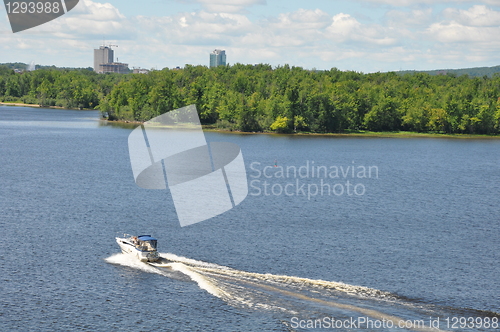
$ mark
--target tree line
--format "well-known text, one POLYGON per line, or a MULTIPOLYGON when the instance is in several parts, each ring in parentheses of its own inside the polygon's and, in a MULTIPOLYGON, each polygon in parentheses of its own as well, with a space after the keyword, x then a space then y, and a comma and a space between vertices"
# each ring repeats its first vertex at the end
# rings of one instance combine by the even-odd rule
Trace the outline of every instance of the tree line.
POLYGON ((391 72, 366 74, 350 71, 341 71, 335 68, 325 71, 308 70, 286 65, 274 68, 269 65, 236 65, 213 68, 186 65, 183 69, 152 71, 148 74, 97 74, 89 70, 60 70, 44 69, 18 74, 7 68, 0 67, 0 100, 5 101, 19 101, 47 106, 100 109, 111 120, 134 121, 145 121, 171 110, 192 104, 196 104, 202 123, 229 130, 252 131, 335 133, 362 131, 401 131, 480 134, 500 134, 500 76, 474 78, 452 74, 432 76, 425 73, 417 73, 400 75, 391 72))

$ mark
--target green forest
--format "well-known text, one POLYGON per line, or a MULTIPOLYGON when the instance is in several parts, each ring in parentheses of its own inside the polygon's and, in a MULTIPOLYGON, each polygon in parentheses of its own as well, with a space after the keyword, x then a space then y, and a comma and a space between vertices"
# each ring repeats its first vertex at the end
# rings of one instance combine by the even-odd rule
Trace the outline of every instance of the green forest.
POLYGON ((266 131, 284 133, 306 132, 319 133, 336 133, 366 131, 402 131, 457 134, 484 134, 495 135, 500 133, 500 75, 478 77, 460 76, 450 73, 443 75, 430 75, 426 73, 397 74, 393 72, 365 74, 351 71, 342 71, 335 68, 325 71, 308 70, 286 65, 274 68, 269 65, 235 65, 213 68, 186 65, 183 69, 152 71, 148 74, 97 74, 87 69, 74 70, 42 69, 18 74, 6 67, 0 67, 0 101, 86 109, 98 109, 111 120, 132 121, 144 121, 174 109, 192 104, 196 104, 202 123, 222 129, 249 132, 266 131))

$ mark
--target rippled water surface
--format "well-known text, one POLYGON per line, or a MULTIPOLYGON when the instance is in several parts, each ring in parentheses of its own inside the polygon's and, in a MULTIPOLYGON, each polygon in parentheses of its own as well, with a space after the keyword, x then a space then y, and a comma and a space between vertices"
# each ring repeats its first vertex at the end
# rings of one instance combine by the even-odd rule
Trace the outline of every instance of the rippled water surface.
MULTIPOLYGON (((326 326, 306 326, 306 322, 372 318, 373 322, 425 321, 425 326, 410 325, 406 330, 429 330, 429 319, 440 319, 440 330, 455 330, 445 322, 453 317, 479 317, 481 321, 498 319, 500 310, 500 206, 500 139, 368 138, 308 137, 206 133, 207 141, 232 141, 241 147, 247 170, 250 194, 238 207, 202 223, 180 228, 169 190, 144 190, 135 185, 129 161, 127 139, 132 129, 100 122, 98 112, 0 107, 0 224, 3 238, 0 247, 0 319, 4 330, 37 331, 313 331, 326 326), (159 239, 159 251, 168 262, 153 267, 122 255, 113 238, 124 233, 148 233, 159 239)), ((493 330, 472 324, 457 330, 493 330)), ((369 326, 367 330, 393 330, 387 327, 369 326)), ((349 330, 367 329, 359 325, 349 330)))

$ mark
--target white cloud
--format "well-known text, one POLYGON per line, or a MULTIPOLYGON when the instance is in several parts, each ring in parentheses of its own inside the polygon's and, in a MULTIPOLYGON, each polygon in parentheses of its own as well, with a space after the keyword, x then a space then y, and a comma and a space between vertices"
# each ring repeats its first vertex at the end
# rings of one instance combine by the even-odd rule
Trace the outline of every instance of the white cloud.
MULTIPOLYGON (((208 64, 208 54, 215 48, 226 49, 229 63, 268 63, 275 65, 287 63, 312 68, 337 68, 367 71, 395 69, 419 69, 438 67, 445 68, 452 64, 456 67, 465 62, 497 61, 500 48, 500 12, 483 5, 476 5, 466 9, 449 8, 439 12, 431 6, 389 9, 383 17, 369 21, 353 13, 328 12, 321 9, 306 9, 294 8, 290 11, 268 16, 259 20, 244 12, 243 8, 264 3, 260 0, 231 1, 227 0, 195 0, 206 8, 193 12, 176 13, 168 16, 138 16, 126 17, 114 6, 90 0, 83 0, 72 12, 45 25, 16 34, 8 33, 0 34, 0 42, 5 51, 0 62, 31 61, 35 53, 37 63, 84 67, 92 65, 93 49, 101 43, 103 38, 119 45, 114 54, 132 66, 164 68, 187 64, 208 64), (214 12, 210 4, 228 7, 223 10, 214 12), (235 5, 239 10, 229 10, 235 5)), ((0 27, 7 27, 8 23, 0 19, 0 27)))
POLYGON ((103 4, 87 0, 83 0, 68 14, 47 23, 26 31, 16 34, 27 38, 31 38, 35 35, 40 34, 44 34, 46 39, 52 35, 58 38, 77 39, 77 40, 93 38, 97 38, 101 41, 103 37, 107 39, 128 39, 134 37, 136 33, 131 25, 129 20, 115 7, 108 3, 103 4))
MULTIPOLYGON (((383 5, 390 5, 396 7, 406 7, 424 5, 428 5, 461 3, 470 3, 470 0, 359 0, 357 1, 371 3, 383 5)), ((478 3, 495 6, 500 6, 500 0, 477 0, 476 3, 478 3)))
POLYGON ((278 17, 264 20, 254 24, 253 29, 249 36, 258 42, 261 46, 265 44, 272 47, 294 47, 309 45, 323 38, 324 29, 328 27, 331 22, 331 17, 325 12, 318 9, 312 10, 299 9, 293 12, 279 14, 278 17))
POLYGON ((327 29, 331 38, 338 42, 343 42, 347 41, 352 38, 353 35, 361 29, 361 25, 356 19, 352 17, 348 14, 341 13, 333 16, 333 21, 329 28, 327 29))
POLYGON ((134 22, 134 26, 138 29, 145 38, 153 36, 161 43, 175 45, 226 45, 235 38, 239 38, 251 30, 253 25, 246 16, 238 14, 222 13, 209 13, 201 10, 200 12, 184 13, 169 17, 137 17, 134 22))
POLYGON ((200 4, 201 4, 206 11, 220 13, 236 13, 245 10, 245 8, 255 5, 262 5, 266 4, 266 0, 191 0, 200 4))
POLYGON ((467 43, 470 48, 475 51, 480 51, 479 48, 486 47, 490 49, 500 47, 500 42, 498 38, 500 35, 500 12, 491 9, 481 5, 475 5, 467 10, 451 8, 446 9, 442 12, 445 20, 431 24, 425 32, 428 37, 442 43, 455 44, 462 44, 467 43))
POLYGON ((94 2, 90 0, 81 0, 71 13, 76 14, 80 17, 95 21, 111 21, 120 20, 125 18, 116 7, 108 3, 104 3, 94 2))
POLYGON ((386 28, 376 24, 364 25, 348 14, 341 13, 334 16, 331 24, 327 29, 327 36, 337 43, 350 43, 357 42, 365 45, 370 44, 381 46, 393 45, 397 43, 397 38, 392 37, 397 33, 390 28, 386 28))
POLYGON ((275 22, 271 22, 271 26, 282 29, 304 30, 311 29, 322 29, 328 26, 331 21, 331 18, 329 14, 319 9, 313 10, 298 9, 297 11, 288 13, 284 13, 280 14, 275 22))
POLYGON ((443 15, 449 20, 453 20, 460 24, 465 26, 488 27, 496 27, 500 26, 500 11, 495 11, 483 5, 476 5, 466 10, 453 8, 449 8, 443 11, 443 15))
POLYGON ((432 8, 420 8, 418 9, 413 9, 409 11, 395 10, 391 10, 387 12, 384 16, 384 22, 387 26, 396 28, 415 29, 424 28, 433 22, 435 19, 432 8))
POLYGON ((474 44, 489 43, 491 47, 498 44, 498 36, 500 36, 500 27, 478 27, 466 26, 453 21, 448 23, 435 23, 430 26, 427 31, 428 35, 438 41, 444 43, 468 43, 471 48, 474 44))

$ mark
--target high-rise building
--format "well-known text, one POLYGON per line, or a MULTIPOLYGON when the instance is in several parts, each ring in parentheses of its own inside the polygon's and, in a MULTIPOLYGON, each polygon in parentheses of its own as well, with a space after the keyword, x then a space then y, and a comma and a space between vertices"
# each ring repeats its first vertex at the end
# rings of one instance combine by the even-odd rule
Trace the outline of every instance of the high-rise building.
POLYGON ((226 55, 225 50, 223 50, 215 49, 210 55, 210 68, 220 66, 226 66, 226 55))
POLYGON ((116 45, 103 45, 98 49, 94 49, 94 71, 98 73, 127 73, 130 71, 127 63, 114 62, 114 52, 111 48, 111 46, 118 46, 116 45))
POLYGON ((119 74, 129 73, 130 71, 128 67, 128 64, 124 63, 114 62, 113 63, 101 64, 99 66, 99 73, 121 73, 119 74))
POLYGON ((114 52, 110 47, 106 46, 100 46, 100 48, 98 49, 94 49, 94 71, 97 72, 102 72, 100 65, 104 64, 113 63, 114 59, 114 52))

